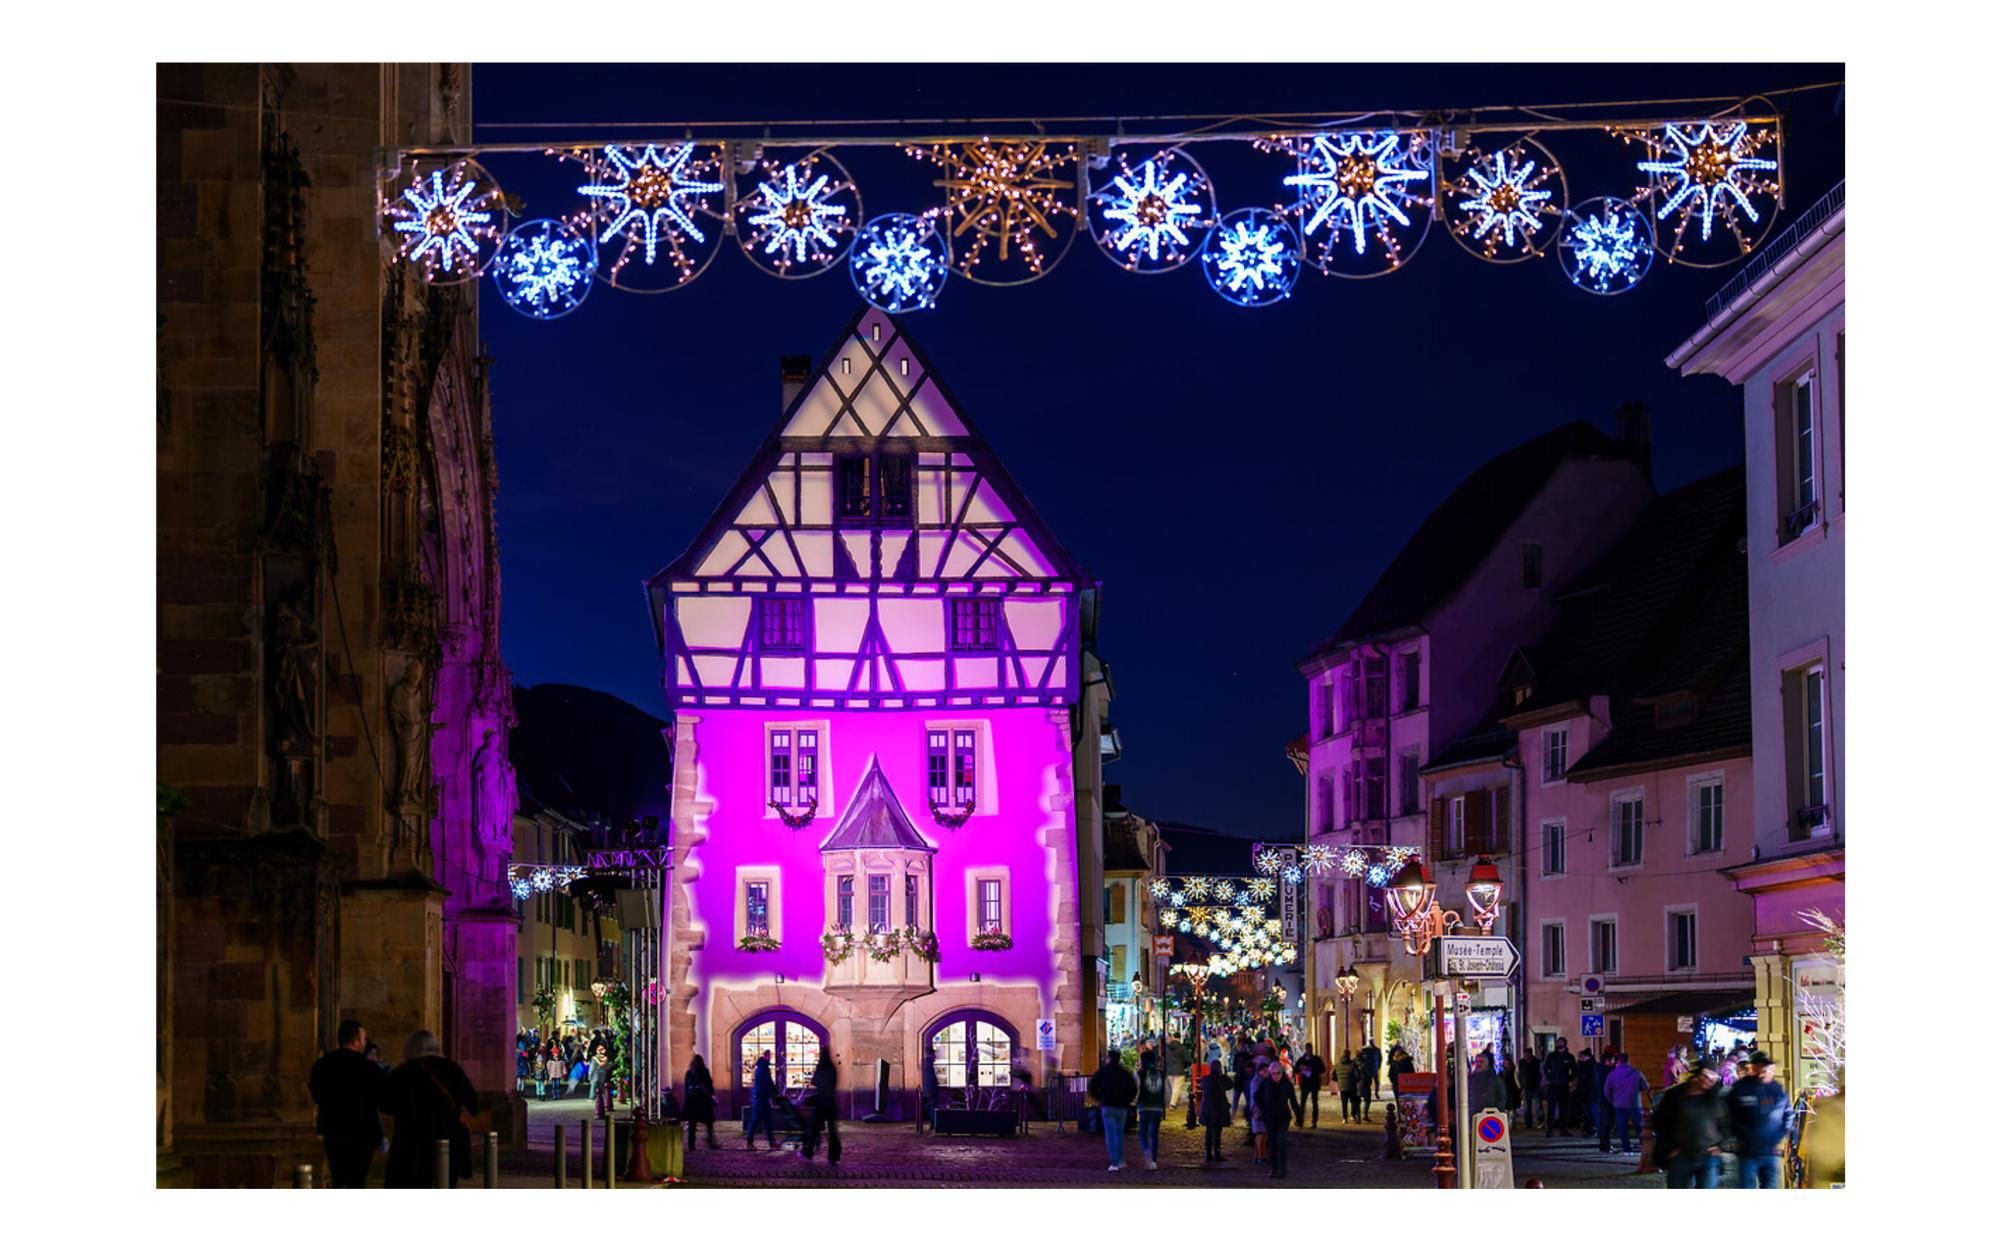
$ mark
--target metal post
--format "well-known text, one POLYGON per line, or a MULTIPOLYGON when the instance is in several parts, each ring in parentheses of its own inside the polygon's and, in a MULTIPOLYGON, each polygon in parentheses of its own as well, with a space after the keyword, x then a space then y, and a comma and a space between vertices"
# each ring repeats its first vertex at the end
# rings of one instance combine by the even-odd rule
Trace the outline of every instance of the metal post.
POLYGON ((435 1144, 435 1159, 434 1188, 451 1188, 451 1147, 448 1139, 436 1139, 435 1144))
POLYGON ((1453 1001, 1454 1038, 1453 1047, 1452 1078, 1456 1092, 1456 1113, 1453 1126, 1462 1156, 1457 1178, 1460 1190, 1474 1188, 1473 1163, 1474 1146, 1471 1141, 1468 1073, 1470 1058, 1469 1040, 1466 1035, 1466 1016, 1460 1005, 1459 982, 1454 978, 1450 983, 1453 1001))
POLYGON ((488 1131, 485 1135, 485 1189, 499 1189, 499 1134, 495 1131, 488 1131))
POLYGON ((293 1188, 298 1189, 308 1189, 313 1188, 313 1165, 308 1162, 295 1165, 294 1171, 293 1188))
POLYGON ((615 1119, 607 1115, 605 1119, 604 1163, 605 1189, 616 1189, 615 1119))
POLYGON ((581 1175, 581 1187, 586 1190, 592 1188, 593 1125, 589 1119, 582 1120, 581 1149, 582 1168, 581 1175))
POLYGON ((559 1123, 554 1126, 554 1149, 555 1155, 554 1188, 559 1189, 566 1188, 566 1125, 559 1123))

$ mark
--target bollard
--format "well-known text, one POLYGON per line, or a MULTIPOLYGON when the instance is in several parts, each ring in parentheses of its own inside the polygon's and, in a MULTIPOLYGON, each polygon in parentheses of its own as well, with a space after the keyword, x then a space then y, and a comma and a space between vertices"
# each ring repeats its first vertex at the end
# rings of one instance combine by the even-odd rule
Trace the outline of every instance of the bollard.
POLYGON ((1650 1174, 1659 1170, 1654 1159, 1654 1146, 1653 1117, 1651 1109, 1642 1109, 1640 1138, 1641 1144, 1638 1161, 1633 1173, 1638 1175, 1650 1174))
POLYGON ((605 1118, 604 1165, 605 1188, 608 1190, 616 1188, 615 1147, 615 1119, 608 1116, 605 1118))
POLYGON ((581 1187, 586 1190, 592 1188, 593 1125, 591 1120, 585 1118, 581 1123, 581 1187))
POLYGON ((499 1189, 499 1133, 489 1130, 485 1135, 485 1189, 499 1189))
POLYGON ((313 1165, 309 1163, 295 1164, 294 1172, 293 1189, 308 1189, 313 1188, 313 1165))
POLYGON ((1400 1160, 1404 1158, 1400 1142, 1400 1134, 1397 1122, 1396 1108, 1393 1102, 1385 1106, 1384 1139, 1382 1156, 1383 1160, 1400 1160))
POLYGON ((558 1122, 554 1127, 554 1146, 555 1158, 554 1187, 558 1189, 566 1188, 566 1126, 558 1122))
POLYGON ((1457 1188, 1457 1171, 1450 1137, 1441 1131, 1438 1138, 1433 1170, 1437 1188, 1441 1190, 1453 1189, 1457 1188))
POLYGON ((623 1179, 629 1183, 640 1184, 652 1184, 655 1179, 651 1173, 647 1147, 650 1136, 644 1105, 635 1105, 632 1123, 631 1144, 629 1150, 631 1157, 623 1179))
POLYGON ((450 1188, 452 1179, 451 1146, 448 1139, 436 1139, 435 1150, 436 1163, 433 1188, 450 1188))

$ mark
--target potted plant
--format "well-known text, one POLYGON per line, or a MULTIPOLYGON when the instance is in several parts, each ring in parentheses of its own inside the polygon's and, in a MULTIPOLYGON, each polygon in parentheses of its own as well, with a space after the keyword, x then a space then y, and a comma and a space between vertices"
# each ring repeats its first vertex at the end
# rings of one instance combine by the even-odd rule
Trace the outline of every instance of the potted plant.
POLYGON ((900 934, 893 930, 869 933, 863 943, 870 959, 877 962, 888 962, 898 954, 901 948, 900 934))
POLYGON ((921 930, 914 926, 909 926, 904 929, 901 937, 903 948, 929 963, 935 964, 940 956, 940 948, 935 933, 927 930, 921 930))
POLYGON ((782 948, 779 940, 765 933, 750 933, 739 939, 735 946, 738 951, 749 953, 762 952, 774 952, 782 948))
POLYGON ((972 939, 971 944, 972 949, 982 951, 1005 951, 1013 948, 1013 940, 996 924, 984 926, 972 939))
POLYGON ((846 959, 853 951, 856 939, 848 929, 834 928, 823 934, 820 943, 824 959, 829 963, 838 963, 846 959))

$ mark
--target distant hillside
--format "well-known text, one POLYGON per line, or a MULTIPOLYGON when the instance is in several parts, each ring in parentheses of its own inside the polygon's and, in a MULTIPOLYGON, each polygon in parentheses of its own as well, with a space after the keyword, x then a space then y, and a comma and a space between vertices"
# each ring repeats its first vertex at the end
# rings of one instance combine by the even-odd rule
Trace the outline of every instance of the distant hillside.
POLYGON ((632 818, 655 815, 665 827, 671 808, 671 761, 665 732, 670 724, 608 693, 570 685, 547 683, 513 691, 518 723, 510 734, 510 755, 528 803, 531 797, 578 820, 596 816, 616 828, 632 818))

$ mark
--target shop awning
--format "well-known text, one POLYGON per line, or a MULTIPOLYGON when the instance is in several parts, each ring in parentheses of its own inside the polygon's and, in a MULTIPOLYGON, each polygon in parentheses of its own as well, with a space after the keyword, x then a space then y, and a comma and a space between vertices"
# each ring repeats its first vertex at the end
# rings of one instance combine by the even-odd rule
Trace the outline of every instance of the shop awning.
POLYGON ((1611 1014, 1731 1017, 1748 1012, 1754 1008, 1754 995, 1750 989, 1679 991, 1608 1008, 1611 1014))

